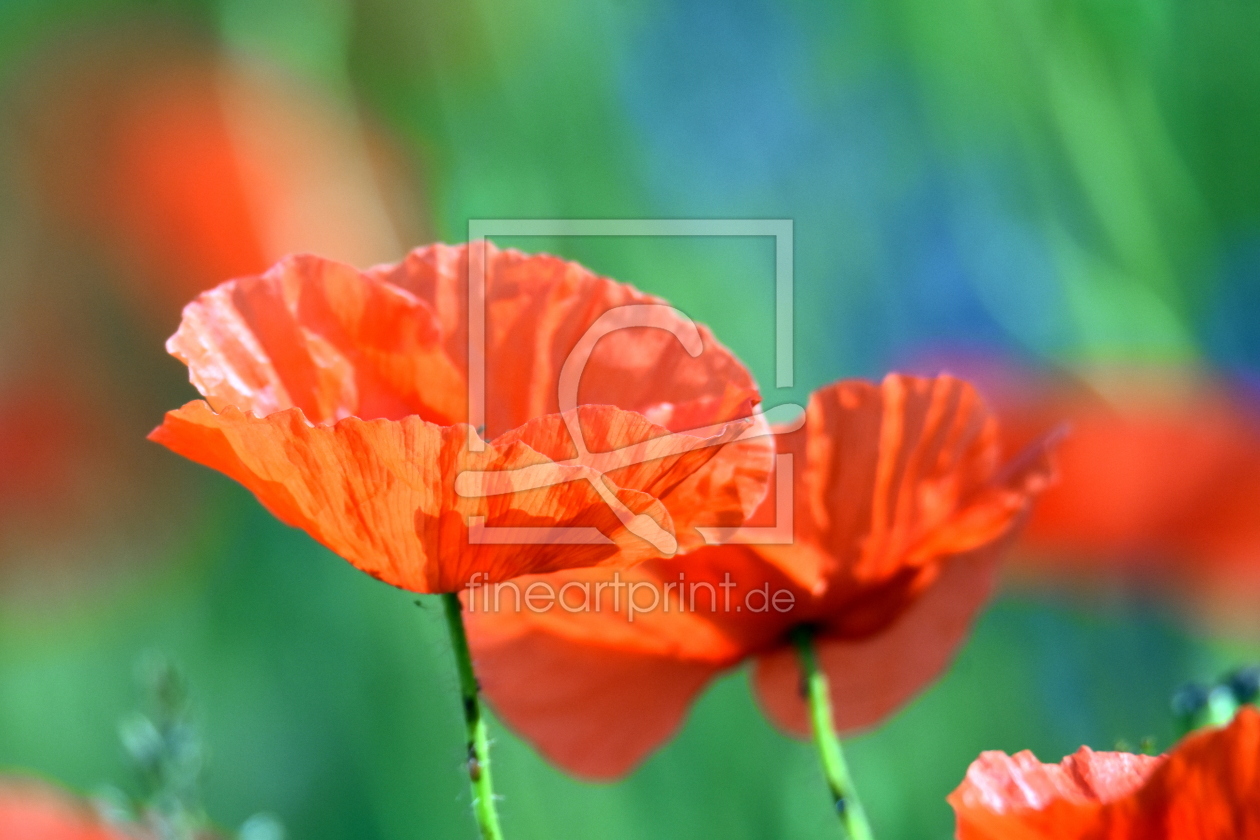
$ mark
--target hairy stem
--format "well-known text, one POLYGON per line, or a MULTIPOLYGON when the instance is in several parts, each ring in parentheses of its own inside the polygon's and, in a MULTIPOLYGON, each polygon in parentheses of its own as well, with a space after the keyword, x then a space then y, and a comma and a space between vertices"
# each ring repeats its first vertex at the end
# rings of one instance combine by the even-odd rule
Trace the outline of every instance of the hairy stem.
POLYGON ((503 840, 492 787, 487 730, 481 711, 479 688, 475 675, 463 620, 463 608, 457 593, 444 593, 442 598, 458 672, 462 702, 467 732, 467 766, 471 787, 473 809, 483 840, 503 840))
POLYGON ((847 835, 850 840, 872 840, 873 836, 864 811, 855 791, 833 723, 828 678, 819 666, 813 642, 813 631, 807 627, 797 627, 792 634, 792 641, 797 651, 804 678, 803 691, 807 698, 814 739, 824 775, 830 790, 836 812, 847 835))

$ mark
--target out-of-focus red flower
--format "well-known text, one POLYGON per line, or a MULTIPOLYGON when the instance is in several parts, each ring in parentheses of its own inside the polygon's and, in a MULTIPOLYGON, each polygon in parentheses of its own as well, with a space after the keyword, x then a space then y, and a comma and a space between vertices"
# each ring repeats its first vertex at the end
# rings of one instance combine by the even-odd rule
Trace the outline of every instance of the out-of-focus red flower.
POLYGON ((1050 384, 1029 374, 1020 385, 994 391, 1011 450, 1057 426, 1064 428, 1058 456, 1061 480, 1041 499, 1024 533, 1017 571, 1042 579, 1122 577, 1172 588, 1184 595, 1198 597, 1233 614, 1230 602, 1260 592, 1260 459, 1260 413, 1236 392, 1204 379, 1138 376, 1108 400, 1092 390, 1062 381, 1050 384))
MULTIPOLYGON (((108 393, 93 377, 91 362, 74 374, 37 352, 24 353, 25 366, 0 374, 0 574, 7 592, 19 576, 35 584, 52 582, 81 562, 89 542, 97 561, 108 566, 108 540, 101 538, 101 530, 124 531, 133 524, 122 511, 141 505, 145 490, 157 490, 160 478, 147 483, 136 480, 151 459, 131 445, 135 432, 125 423, 126 411, 113 412, 108 393)), ((144 529, 149 538, 158 539, 161 531, 150 524, 144 529)), ((146 540, 131 541, 132 552, 139 551, 146 540)))
POLYGON ((750 522, 761 527, 790 522, 789 544, 719 545, 676 560, 653 560, 614 576, 605 569, 570 572, 514 582, 526 605, 506 588, 487 587, 465 593, 471 645, 483 689, 502 718, 554 762, 576 775, 600 780, 624 774, 676 731, 693 699, 713 677, 751 657, 756 663, 755 688, 769 716, 798 736, 809 732, 799 669, 788 638, 794 627, 815 627, 818 656, 834 687, 834 723, 844 732, 873 725, 911 697, 943 669, 990 591, 999 551, 1047 474, 1043 453, 1003 468, 999 461, 998 428, 970 385, 947 376, 929 380, 892 374, 879 385, 847 381, 816 391, 809 402, 802 428, 776 434, 778 454, 791 457, 792 480, 770 496, 750 522))
POLYGON ((96 436, 83 405, 75 402, 77 394, 44 375, 23 377, 21 381, 7 383, 0 391, 0 509, 20 516, 43 515, 61 508, 78 483, 78 475, 81 465, 76 456, 91 455, 90 442, 96 436))
POLYGON ((756 423, 757 389, 748 371, 702 327, 697 327, 655 298, 553 257, 440 245, 415 250, 403 263, 361 271, 317 257, 287 258, 265 274, 226 283, 191 302, 167 348, 189 366, 191 380, 206 398, 170 412, 151 438, 246 485, 282 521, 301 528, 361 569, 394 585, 420 592, 457 592, 479 573, 483 582, 583 566, 630 563, 699 544, 696 525, 738 526, 764 495, 770 462, 768 437, 729 445, 756 423), (467 298, 469 258, 485 260, 485 445, 481 451, 470 450, 468 420, 469 328, 467 298), (616 329, 594 343, 574 388, 575 406, 559 404, 566 362, 604 315, 630 305, 650 308, 658 323, 616 329), (575 543, 559 536, 535 544, 476 538, 476 517, 489 528, 594 528, 602 541, 575 543), (644 532, 670 535, 664 543, 643 539, 644 532), (635 456, 627 463, 616 454, 629 446, 635 456), (679 343, 682 334, 694 335, 695 347, 679 343))
POLYGON ((217 49, 212 42, 141 14, 49 41, 25 57, 3 104, 9 215, 21 225, 6 241, 0 284, 0 573, 9 592, 13 573, 46 592, 50 567, 73 572, 158 555, 199 507, 180 466, 142 441, 154 418, 183 390, 178 369, 161 354, 156 337, 170 335, 183 303, 226 278, 259 272, 284 254, 314 248, 333 257, 370 264, 401 255, 400 236, 420 238, 427 227, 407 168, 366 112, 333 95, 217 49))
POLYGON ((140 840, 144 835, 105 824, 84 804, 46 785, 24 780, 0 780, 0 836, 6 840, 140 840))
POLYGON ((956 813, 958 840, 1237 840, 1260 837, 1260 712, 1245 706, 1228 727, 1195 733, 1182 740, 1169 755, 1158 757, 1094 751, 1084 747, 1058 764, 1043 765, 1028 751, 1011 756, 998 752, 984 753, 972 764, 963 783, 948 798, 956 813))
POLYGON ((82 248, 85 240, 121 262, 116 272, 127 279, 130 294, 157 318, 172 318, 185 301, 225 279, 260 272, 282 255, 311 248, 338 259, 367 264, 398 255, 400 227, 416 227, 413 216, 381 186, 406 181, 398 161, 377 133, 365 131, 351 106, 262 67, 248 65, 160 26, 94 33, 91 42, 73 40, 50 49, 26 74, 32 80, 17 124, 34 203, 41 207, 44 220, 82 248))

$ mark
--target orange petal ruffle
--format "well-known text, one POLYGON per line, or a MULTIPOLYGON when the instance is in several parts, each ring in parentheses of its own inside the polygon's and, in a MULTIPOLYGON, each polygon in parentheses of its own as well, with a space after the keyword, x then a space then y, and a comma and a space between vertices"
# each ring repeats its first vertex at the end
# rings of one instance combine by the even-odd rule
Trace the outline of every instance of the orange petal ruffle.
POLYGON ((399 419, 413 413, 433 422, 448 424, 462 420, 466 414, 465 378, 443 351, 436 316, 426 304, 399 288, 371 280, 345 264, 310 256, 287 257, 263 275, 227 282, 201 295, 185 308, 180 327, 167 343, 167 350, 187 364, 192 382, 216 410, 231 406, 262 416, 297 406, 312 423, 330 423, 347 417, 399 419))
POLYGON ((956 813, 958 840, 1082 840, 1105 837, 1111 840, 1155 840, 1165 838, 1193 838, 1197 840, 1230 840, 1260 836, 1260 712, 1245 706, 1228 727, 1195 733, 1180 742, 1169 755, 1160 757, 1094 752, 1085 747, 1058 765, 1043 765, 1028 751, 1011 756, 996 752, 984 753, 972 764, 963 783, 948 798, 956 813))
MULTIPOLYGON (((297 408, 258 418, 229 406, 217 414, 202 400, 171 412, 151 438, 185 457, 225 473, 247 487, 283 522, 303 529, 358 568, 396 586, 419 592, 457 591, 481 572, 480 582, 500 581, 524 574, 603 564, 629 565, 662 552, 631 532, 636 523, 620 519, 594 485, 597 481, 623 505, 628 516, 649 518, 659 530, 672 535, 675 523, 665 505, 654 496, 713 456, 720 442, 667 432, 636 414, 605 405, 579 408, 579 425, 586 440, 611 448, 629 447, 645 460, 632 468, 608 472, 568 458, 573 447, 561 415, 541 418, 475 452, 468 450, 468 426, 439 426, 412 415, 396 421, 348 418, 331 425, 312 425, 297 408), (594 528, 594 543, 569 543, 566 535, 547 530, 548 540, 526 545, 511 534, 498 538, 477 533, 477 519, 490 528, 527 528, 534 539, 541 529, 594 528), (628 483, 621 487, 610 478, 619 473, 628 483)), ((743 426, 734 425, 722 433, 734 437, 743 426)))
POLYGON ((684 431, 747 416, 759 397, 749 372, 703 325, 694 325, 661 300, 554 257, 499 250, 488 244, 483 247, 435 245, 415 250, 401 263, 361 272, 344 264, 311 256, 288 257, 263 275, 231 281, 203 294, 186 307, 179 331, 168 341, 168 350, 189 365, 191 380, 216 409, 230 404, 260 415, 299 406, 313 423, 331 422, 349 416, 396 419, 413 413, 440 424, 467 421, 469 361, 468 273, 470 254, 485 271, 485 433, 493 438, 532 419, 561 411, 560 378, 566 360, 600 317, 635 306, 649 308, 651 325, 615 328, 594 343, 577 387, 577 404, 607 404, 638 412, 674 431, 684 431))
POLYGON ((651 306, 652 326, 627 326, 605 334, 592 348, 577 390, 577 404, 608 404, 639 412, 672 431, 684 431, 748 415, 746 401, 758 401, 757 388, 746 368, 701 325, 693 326, 661 299, 595 274, 576 263, 545 255, 529 255, 477 243, 459 246, 434 245, 412 251, 402 263, 370 269, 365 277, 411 294, 434 313, 444 350, 457 371, 468 371, 468 291, 470 262, 476 276, 484 276, 486 431, 492 438, 533 418, 561 411, 557 389, 564 363, 593 325, 612 311, 635 306, 651 306), (693 357, 680 337, 695 338, 698 354, 693 357))
MULTIPOLYGON (((820 594, 811 620, 818 625, 818 657, 832 684, 834 726, 843 733, 872 727, 943 673, 993 589, 1001 555, 1032 497, 1046 487, 1051 471, 1045 446, 1037 443, 999 470, 998 426, 969 384, 948 376, 923 379, 893 375, 878 386, 860 382, 842 384, 814 395, 805 428, 789 437, 788 445, 806 453, 807 471, 796 480, 797 544, 790 546, 764 546, 757 549, 820 594), (831 572, 818 579, 820 563, 831 572)), ((799 691, 802 677, 794 651, 785 647, 759 658, 754 681, 766 714, 787 731, 802 737, 810 734, 807 709, 799 691)))
POLYGON ((789 546, 761 545, 757 550, 809 589, 835 598, 868 590, 940 559, 984 545, 1003 532, 1026 503, 1024 488, 994 484, 1000 454, 996 424, 971 385, 952 377, 921 378, 890 374, 879 384, 860 381, 841 382, 812 394, 803 428, 777 437, 777 452, 794 456, 794 542, 789 546))

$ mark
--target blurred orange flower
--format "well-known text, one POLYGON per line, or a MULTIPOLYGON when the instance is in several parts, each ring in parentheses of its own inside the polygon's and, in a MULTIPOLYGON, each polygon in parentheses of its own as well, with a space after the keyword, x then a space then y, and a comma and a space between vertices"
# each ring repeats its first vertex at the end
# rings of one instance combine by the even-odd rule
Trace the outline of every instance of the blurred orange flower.
POLYGON ((842 731, 874 725, 941 672, 990 592, 999 551, 1048 473, 1042 452, 1002 469, 997 425, 970 385, 950 377, 928 379, 891 375, 879 385, 856 381, 838 383, 813 393, 801 429, 776 431, 779 463, 775 490, 749 522, 760 527, 787 526, 787 539, 761 536, 760 543, 710 546, 679 560, 656 559, 624 572, 588 570, 522 580, 528 605, 554 592, 555 608, 523 610, 511 592, 493 586, 465 592, 470 640, 484 691, 503 719, 558 765, 581 777, 600 779, 621 776, 674 733, 697 693, 718 674, 751 657, 756 661, 755 688, 768 714, 789 733, 808 733, 800 670, 788 639, 793 627, 814 626, 818 656, 832 683, 834 723, 842 731))
POLYGON ((1058 764, 1043 765, 1027 750, 1012 756, 998 752, 984 753, 972 764, 963 783, 948 798, 956 813, 958 840, 1081 840, 1106 837, 1110 840, 1231 840, 1260 837, 1260 711, 1244 706, 1228 727, 1195 733, 1182 740, 1169 755, 1157 757, 1110 752, 1094 752, 1084 747, 1058 764))
MULTIPOLYGON (((153 470, 155 453, 134 445, 149 424, 135 425, 137 410, 134 405, 116 406, 121 390, 103 376, 99 357, 80 361, 73 371, 50 354, 45 343, 32 340, 22 348, 11 366, 0 361, 0 585, 9 596, 48 595, 82 579, 87 568, 106 570, 144 557, 163 544, 186 512, 186 497, 171 498, 169 470, 153 470), (146 520, 160 510, 160 527, 146 520)), ((6 340, 20 341, 27 336, 5 335, 6 340)))
POLYGON ((1252 613, 1249 602, 1234 610, 1230 602, 1260 593, 1260 519, 1254 515, 1260 504, 1260 414, 1226 386, 1196 377, 1188 381, 1166 375, 1151 378, 1134 375, 1127 386, 1109 400, 1083 387, 1062 383, 1013 391, 997 400, 1012 449, 1058 425, 1065 429, 1058 457, 1061 480, 1041 500, 1023 536, 1019 570, 1038 577, 1121 577, 1173 587, 1181 595, 1197 596, 1226 615, 1252 613))
POLYGON ((317 245, 327 255, 367 265, 403 253, 399 237, 423 241, 427 223, 416 181, 390 139, 366 110, 197 35, 164 13, 135 10, 117 20, 64 29, 23 51, 4 99, 7 221, 11 222, 0 289, 0 581, 7 595, 44 597, 119 566, 169 556, 171 541, 189 533, 189 518, 204 510, 183 466, 142 441, 154 418, 186 390, 177 367, 159 351, 187 300, 225 278, 262 271, 280 256, 317 245))
POLYGON ((105 824, 85 805, 46 785, 24 780, 0 780, 0 836, 6 840, 138 840, 139 835, 105 824))
POLYGON ((364 125, 355 108, 269 68, 214 49, 169 26, 140 19, 126 25, 92 29, 90 37, 72 37, 53 43, 27 67, 16 121, 31 204, 44 223, 76 250, 91 242, 111 258, 138 302, 165 323, 189 298, 226 278, 260 272, 281 256, 316 246, 334 258, 365 264, 399 254, 399 232, 423 233, 422 211, 380 187, 413 181, 381 132, 364 125))
POLYGON ((37 516, 49 516, 60 521, 67 518, 68 500, 76 495, 84 463, 91 463, 92 455, 98 455, 102 436, 88 419, 88 409, 97 407, 77 402, 82 392, 42 372, 34 376, 28 375, 15 382, 6 382, 0 393, 0 521, 37 516))
POLYGON ((756 425, 757 389, 748 371, 708 333, 655 298, 553 257, 438 245, 416 250, 403 263, 362 271, 312 256, 287 258, 265 274, 226 283, 191 302, 167 348, 189 366, 191 380, 206 398, 171 412, 150 438, 247 486, 280 520, 303 529, 359 568, 390 583, 417 592, 457 592, 475 576, 494 582, 525 574, 604 564, 624 565, 699 544, 696 525, 738 526, 764 495, 771 460, 768 436, 727 446, 756 425), (467 424, 470 367, 468 285, 470 261, 482 260, 485 274, 485 443, 467 424), (480 528, 595 528, 598 539, 579 543, 559 537, 524 545, 517 539, 484 538, 480 528), (652 310, 655 323, 592 333, 606 314, 634 304, 652 310), (573 404, 561 406, 565 365, 574 354, 586 361, 571 383, 573 404), (632 464, 617 458, 629 446, 632 464))

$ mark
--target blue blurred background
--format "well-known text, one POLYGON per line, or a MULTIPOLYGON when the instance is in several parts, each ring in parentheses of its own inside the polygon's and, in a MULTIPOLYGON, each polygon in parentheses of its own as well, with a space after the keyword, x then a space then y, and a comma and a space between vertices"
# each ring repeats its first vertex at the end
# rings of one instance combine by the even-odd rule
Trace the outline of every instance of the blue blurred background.
MULTIPOLYGON (((789 218, 794 220, 796 386, 774 392, 773 243, 770 239, 504 238, 498 244, 554 252, 666 297, 713 330, 753 368, 772 402, 802 401, 812 388, 844 376, 874 376, 944 358, 995 360, 1079 372, 1119 363, 1217 371, 1245 384, 1260 371, 1260 6, 1155 0, 788 2, 276 0, 272 1, 6 0, 0 4, 0 768, 45 776, 88 793, 104 783, 134 786, 116 723, 137 704, 133 663, 154 649, 178 662, 191 685, 208 754, 203 790, 207 812, 227 827, 260 810, 276 813, 294 839, 472 837, 455 680, 438 608, 373 581, 266 514, 243 489, 143 441, 164 412, 194 395, 181 365, 162 351, 183 302, 200 290, 301 249, 367 266, 432 240, 464 241, 470 218, 789 218)), ((881 838, 946 838, 953 823, 944 799, 981 749, 1031 749, 1051 761, 1078 748, 1173 739, 1172 690, 1260 655, 1256 637, 1207 631, 1166 603, 1129 589, 1086 598, 1013 588, 993 604, 949 675, 881 729, 852 742, 853 769, 881 838)), ((506 831, 513 838, 805 838, 836 832, 810 748, 773 732, 736 672, 703 697, 679 737, 623 783, 595 786, 566 779, 496 724, 495 761, 506 831)))

